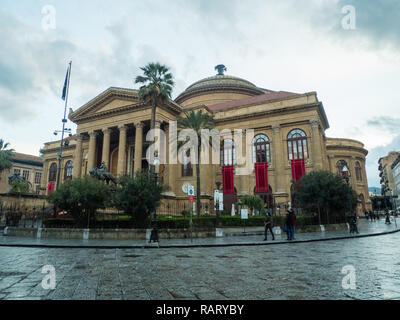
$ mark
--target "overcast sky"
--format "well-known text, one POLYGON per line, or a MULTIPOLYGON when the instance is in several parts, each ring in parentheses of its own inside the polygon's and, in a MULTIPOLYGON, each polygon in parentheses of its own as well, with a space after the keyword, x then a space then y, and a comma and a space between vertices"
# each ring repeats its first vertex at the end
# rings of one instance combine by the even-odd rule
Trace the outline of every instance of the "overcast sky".
MULTIPOLYGON (((244 78, 263 88, 301 93, 316 91, 325 108, 330 125, 326 133, 328 137, 359 139, 369 151, 367 159, 368 186, 379 186, 377 160, 392 150, 400 150, 400 116, 397 111, 400 105, 400 18, 400 0, 339 0, 287 0, 283 1, 253 0, 244 1, 230 0, 117 0, 76 1, 1 0, 0 13, 0 136, 18 152, 38 155, 43 143, 57 139, 51 132, 60 129, 64 106, 61 95, 68 62, 73 61, 69 106, 75 110, 110 86, 137 88, 132 79, 141 73, 139 68, 154 60, 170 66, 175 78, 174 97, 195 81, 215 74, 214 66, 223 62, 228 68, 227 74, 244 78), (55 29, 46 29, 52 22, 42 10, 47 4, 55 8, 55 29), (342 25, 353 27, 349 11, 342 12, 342 8, 349 5, 355 9, 355 30, 342 25)), ((70 122, 69 127, 76 129, 70 122)))

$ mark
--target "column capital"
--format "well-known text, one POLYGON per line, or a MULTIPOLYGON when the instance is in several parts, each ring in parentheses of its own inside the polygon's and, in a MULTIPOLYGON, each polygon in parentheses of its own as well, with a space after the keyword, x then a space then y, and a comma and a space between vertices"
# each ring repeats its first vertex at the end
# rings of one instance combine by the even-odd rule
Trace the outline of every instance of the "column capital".
POLYGON ((98 134, 98 132, 93 130, 91 131, 88 132, 88 133, 91 138, 94 137, 96 137, 98 134))
POLYGON ((127 126, 125 124, 123 125, 119 125, 118 128, 120 131, 126 131, 127 130, 127 126))
POLYGON ((310 121, 310 125, 314 128, 318 128, 320 124, 320 121, 315 119, 311 120, 310 121))
POLYGON ((83 135, 79 133, 77 133, 75 137, 75 140, 78 141, 82 141, 83 139, 83 135))
POLYGON ((104 135, 109 134, 110 134, 112 130, 109 128, 104 128, 106 129, 102 129, 102 131, 104 135))
POLYGON ((135 128, 138 129, 139 128, 143 128, 144 127, 144 123, 142 122, 137 122, 135 123, 134 124, 135 128))
POLYGON ((155 123, 155 127, 156 129, 160 129, 162 122, 161 120, 157 120, 156 118, 155 123))

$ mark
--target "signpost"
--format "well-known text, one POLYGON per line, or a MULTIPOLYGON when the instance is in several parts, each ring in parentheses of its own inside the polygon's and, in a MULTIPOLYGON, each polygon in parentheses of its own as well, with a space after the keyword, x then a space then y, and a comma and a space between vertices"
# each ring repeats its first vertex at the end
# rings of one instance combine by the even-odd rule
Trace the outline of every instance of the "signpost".
POLYGON ((193 242, 192 234, 193 224, 192 218, 193 212, 194 194, 194 186, 190 185, 189 187, 188 185, 188 193, 190 205, 190 232, 191 242, 193 242))
POLYGON ((241 218, 243 221, 244 230, 243 233, 247 233, 245 231, 245 223, 247 219, 248 221, 248 209, 241 209, 241 218))

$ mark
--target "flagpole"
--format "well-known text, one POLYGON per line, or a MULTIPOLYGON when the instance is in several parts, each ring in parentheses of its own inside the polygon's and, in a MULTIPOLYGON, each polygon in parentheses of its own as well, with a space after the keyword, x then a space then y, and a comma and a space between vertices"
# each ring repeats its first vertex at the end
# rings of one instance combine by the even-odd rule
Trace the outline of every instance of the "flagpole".
POLYGON ((62 120, 62 134, 60 146, 60 150, 58 156, 58 171, 57 178, 56 191, 58 188, 60 183, 61 165, 63 148, 63 144, 65 128, 65 124, 67 123, 66 114, 68 101, 69 87, 71 75, 72 67, 72 61, 70 61, 69 66, 68 77, 66 91, 65 103, 64 116, 62 120))

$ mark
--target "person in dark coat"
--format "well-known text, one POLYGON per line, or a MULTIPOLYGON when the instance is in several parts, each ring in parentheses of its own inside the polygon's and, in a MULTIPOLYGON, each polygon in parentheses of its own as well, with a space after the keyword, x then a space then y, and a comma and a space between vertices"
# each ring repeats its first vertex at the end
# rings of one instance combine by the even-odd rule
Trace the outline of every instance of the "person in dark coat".
POLYGON ((288 210, 286 216, 285 223, 285 227, 287 230, 287 240, 293 240, 293 219, 292 215, 291 210, 288 210))
POLYGON ((295 238, 295 234, 296 222, 297 218, 295 213, 291 208, 290 213, 291 211, 292 221, 292 240, 296 239, 295 238))
POLYGON ((265 236, 264 241, 268 240, 267 239, 267 235, 268 231, 269 230, 272 236, 272 240, 275 240, 274 234, 272 228, 272 217, 270 213, 268 211, 266 214, 265 223, 264 221, 265 229, 265 236))

